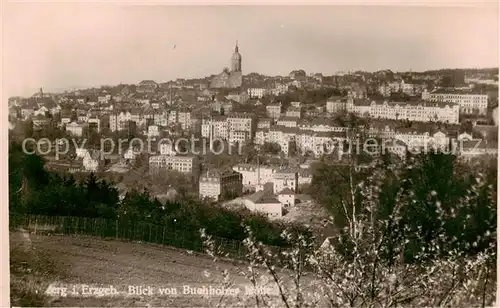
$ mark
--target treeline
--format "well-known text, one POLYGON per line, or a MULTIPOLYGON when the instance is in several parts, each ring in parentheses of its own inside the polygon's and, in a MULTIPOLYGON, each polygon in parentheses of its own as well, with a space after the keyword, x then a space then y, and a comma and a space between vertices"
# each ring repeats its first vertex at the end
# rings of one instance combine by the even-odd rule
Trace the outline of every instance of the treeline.
POLYGON ((388 260, 394 260, 395 253, 406 262, 415 261, 422 253, 431 258, 443 256, 453 251, 460 254, 471 255, 496 247, 497 170, 495 161, 472 166, 461 163, 456 156, 442 153, 428 153, 409 158, 409 162, 398 166, 386 159, 373 169, 357 172, 349 166, 332 166, 324 163, 316 166, 311 186, 311 193, 317 201, 326 206, 332 214, 339 233, 348 233, 355 216, 361 217, 374 229, 383 229, 382 251, 388 260), (405 243, 403 251, 395 251, 395 243, 405 243), (364 192, 370 184, 373 194, 368 196, 364 192))
POLYGON ((494 74, 498 74, 499 70, 497 66, 492 68, 473 68, 453 69, 449 69, 431 70, 425 71, 422 73, 429 74, 450 74, 459 73, 466 74, 477 73, 494 74))
MULTIPOLYGON (((163 203, 151 197, 147 190, 141 191, 135 190, 129 191, 121 201, 118 192, 111 181, 100 180, 92 173, 82 180, 76 180, 71 174, 61 174, 47 171, 44 167, 44 162, 42 158, 36 155, 31 155, 23 153, 20 143, 11 142, 9 149, 9 211, 13 213, 54 216, 71 216, 116 219, 121 221, 140 222, 162 225, 172 230, 194 238, 199 238, 199 228, 205 228, 206 232, 215 236, 237 240, 242 240, 246 238, 245 226, 250 226, 257 237, 264 244, 276 246, 289 246, 280 236, 281 232, 285 229, 284 225, 270 222, 266 217, 252 213, 246 210, 236 211, 231 211, 218 206, 197 200, 185 199, 170 201, 163 203)), ((301 233, 309 232, 299 226, 292 226, 293 230, 301 233)))

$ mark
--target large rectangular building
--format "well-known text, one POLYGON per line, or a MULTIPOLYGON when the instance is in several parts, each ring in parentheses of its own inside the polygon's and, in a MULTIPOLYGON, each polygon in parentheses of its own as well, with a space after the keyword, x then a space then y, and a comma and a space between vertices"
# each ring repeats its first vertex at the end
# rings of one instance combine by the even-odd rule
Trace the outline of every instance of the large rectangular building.
POLYGON ((273 119, 276 120, 281 116, 281 112, 282 108, 281 103, 277 103, 279 104, 270 104, 266 106, 266 112, 268 117, 273 119))
POLYGON ((216 117, 203 119, 201 123, 201 127, 202 137, 206 138, 210 138, 227 140, 229 136, 228 135, 228 124, 227 117, 223 116, 218 116, 216 117))
POLYGON ((276 170, 273 176, 273 193, 276 194, 280 193, 283 189, 288 188, 294 192, 297 192, 298 186, 298 172, 295 170, 280 169, 282 170, 276 170))
POLYGON ((204 119, 202 121, 201 127, 202 137, 207 138, 220 139, 227 140, 231 143, 246 143, 254 137, 256 129, 256 122, 253 116, 248 114, 239 114, 235 113, 227 116, 221 116, 204 119))
POLYGON ((239 173, 232 170, 222 171, 217 170, 208 172, 200 177, 199 184, 199 194, 202 199, 207 197, 212 199, 217 200, 232 198, 236 198, 242 194, 242 174, 239 173))
POLYGON ((199 166, 198 158, 191 156, 181 156, 159 155, 149 157, 149 166, 151 171, 156 172, 161 172, 161 170, 174 170, 183 173, 189 173, 196 174, 199 166))
POLYGON ((249 138, 253 138, 255 132, 256 126, 256 122, 254 119, 253 115, 247 114, 239 114, 235 113, 227 116, 228 128, 228 132, 247 132, 249 138))
POLYGON ((430 101, 445 102, 451 102, 459 105, 460 109, 460 113, 465 114, 475 114, 484 115, 487 113, 488 101, 488 94, 480 94, 467 92, 447 91, 436 91, 429 94, 430 101))
POLYGON ((338 97, 334 96, 327 100, 326 105, 326 111, 329 113, 336 113, 340 112, 345 111, 346 107, 346 99, 341 97, 338 97))
POLYGON ((261 98, 266 95, 270 94, 272 92, 268 89, 264 88, 249 88, 247 89, 248 95, 252 98, 261 98))
POLYGON ((250 164, 239 164, 235 166, 234 165, 233 170, 241 174, 242 174, 242 181, 244 186, 249 188, 254 187, 258 185, 263 185, 269 182, 272 182, 274 173, 276 168, 275 167, 267 166, 259 165, 261 166, 250 164))
POLYGON ((459 105, 451 102, 436 102, 416 101, 405 102, 371 101, 364 99, 355 99, 349 98, 347 105, 348 112, 352 112, 362 116, 385 119, 400 120, 406 120, 420 122, 442 122, 450 124, 459 124, 459 105))

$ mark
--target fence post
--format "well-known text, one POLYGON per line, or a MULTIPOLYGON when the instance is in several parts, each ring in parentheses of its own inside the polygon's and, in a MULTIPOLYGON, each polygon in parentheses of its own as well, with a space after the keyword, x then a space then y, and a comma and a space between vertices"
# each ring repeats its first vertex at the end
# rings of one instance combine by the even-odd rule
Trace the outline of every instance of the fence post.
POLYGON ((153 242, 151 241, 152 229, 152 224, 149 224, 149 233, 148 242, 153 242))
POLYGON ((165 234, 166 230, 164 226, 162 228, 163 232, 162 239, 162 245, 164 245, 165 241, 164 242, 165 238, 165 234))
POLYGON ((118 220, 115 220, 115 238, 118 239, 118 220))

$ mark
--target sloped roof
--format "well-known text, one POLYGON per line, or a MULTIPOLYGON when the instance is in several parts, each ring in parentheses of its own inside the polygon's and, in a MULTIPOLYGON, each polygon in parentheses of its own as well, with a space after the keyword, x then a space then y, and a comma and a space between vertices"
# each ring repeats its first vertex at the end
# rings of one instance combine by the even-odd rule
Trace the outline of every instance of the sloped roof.
POLYGON ((354 99, 353 102, 354 105, 357 106, 369 106, 371 105, 371 101, 366 99, 354 99))
POLYGON ((268 192, 266 191, 259 191, 255 193, 246 198, 248 200, 256 204, 281 204, 277 199, 268 192))
POLYGON ((277 194, 282 195, 286 195, 295 194, 290 188, 286 187, 282 190, 282 191, 277 194))
POLYGON ((40 114, 39 114, 33 118, 36 120, 45 120, 48 119, 44 116, 40 114))
POLYGON ((285 117, 281 117, 278 119, 278 123, 280 121, 293 121, 298 122, 299 120, 299 118, 297 117, 291 117, 283 116, 285 117))
POLYGON ((158 85, 155 81, 151 80, 144 80, 138 83, 140 84, 137 85, 143 85, 141 86, 145 85, 152 86, 156 86, 158 85))

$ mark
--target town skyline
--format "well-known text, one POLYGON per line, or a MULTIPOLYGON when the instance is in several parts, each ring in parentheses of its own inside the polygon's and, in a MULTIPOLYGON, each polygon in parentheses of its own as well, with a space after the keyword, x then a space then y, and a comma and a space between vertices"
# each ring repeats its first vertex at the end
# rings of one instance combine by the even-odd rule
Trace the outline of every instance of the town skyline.
POLYGON ((297 69, 329 75, 339 71, 375 71, 387 69, 394 71, 423 71, 437 69, 498 67, 498 15, 497 4, 463 8, 453 7, 361 7, 348 6, 310 7, 173 7, 124 6, 96 4, 53 4, 9 3, 6 7, 16 19, 6 16, 4 35, 4 72, 12 78, 4 79, 4 92, 10 96, 31 95, 41 87, 48 92, 60 92, 74 88, 96 87, 102 85, 128 84, 147 79, 163 82, 180 78, 201 78, 220 73, 224 67, 229 67, 231 55, 237 40, 242 56, 242 70, 244 75, 254 72, 268 76, 288 75, 290 71, 297 69), (384 20, 379 20, 377 13, 384 13, 384 20), (41 24, 49 15, 51 21, 41 24))

